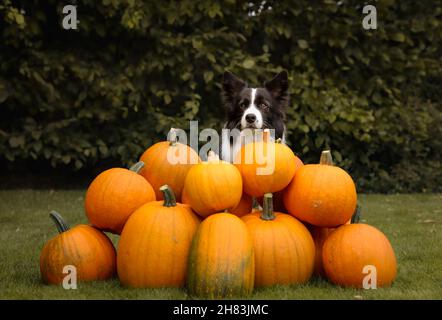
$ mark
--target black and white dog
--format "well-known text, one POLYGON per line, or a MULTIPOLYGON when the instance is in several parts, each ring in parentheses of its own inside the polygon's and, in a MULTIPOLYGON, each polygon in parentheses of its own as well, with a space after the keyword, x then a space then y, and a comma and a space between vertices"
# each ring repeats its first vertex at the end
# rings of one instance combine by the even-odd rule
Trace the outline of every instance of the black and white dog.
MULTIPOLYGON (((288 86, 288 76, 286 71, 282 71, 272 79, 265 82, 263 87, 255 88, 250 88, 247 83, 230 72, 226 71, 223 77, 223 90, 222 94, 227 120, 223 128, 232 130, 237 129, 241 131, 245 129, 275 129, 275 139, 280 138, 284 144, 286 131, 285 120, 285 109, 288 105, 289 101, 288 86)), ((240 138, 236 138, 222 139, 221 154, 222 159, 229 162, 233 162, 234 156, 241 146, 240 138)))

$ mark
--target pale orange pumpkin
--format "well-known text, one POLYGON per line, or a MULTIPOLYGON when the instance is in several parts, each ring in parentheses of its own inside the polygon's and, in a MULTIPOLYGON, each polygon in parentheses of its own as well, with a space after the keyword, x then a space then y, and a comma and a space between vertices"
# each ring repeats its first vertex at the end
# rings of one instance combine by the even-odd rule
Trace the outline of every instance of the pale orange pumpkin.
POLYGON ((290 148, 279 141, 276 142, 263 140, 246 144, 241 149, 236 156, 234 163, 239 170, 243 179, 244 188, 244 192, 254 197, 258 197, 262 196, 266 193, 274 193, 282 190, 291 182, 296 170, 296 157, 290 148))
POLYGON ((356 208, 357 197, 355 185, 352 179, 348 173, 342 169, 333 165, 330 151, 323 151, 321 157, 320 164, 310 164, 302 166, 296 173, 293 179, 284 192, 283 198, 285 206, 290 214, 301 220, 317 226, 328 227, 335 227, 343 224, 350 219, 356 208))
POLYGON ((147 149, 139 159, 146 164, 140 173, 153 187, 157 200, 163 200, 163 195, 159 190, 161 186, 167 184, 174 190, 177 201, 182 202, 181 195, 184 186, 184 182, 188 172, 192 166, 200 162, 200 158, 194 149, 184 144, 177 142, 175 128, 171 128, 169 135, 169 140, 156 143, 147 149))
POLYGON ((221 161, 217 155, 212 151, 209 152, 208 160, 192 167, 189 171, 186 178, 183 191, 185 195, 185 203, 189 203, 193 210, 203 217, 205 217, 211 214, 223 211, 226 209, 231 209, 237 206, 242 196, 242 181, 241 176, 237 168, 233 165, 225 161, 221 161))
POLYGON ((376 278, 376 287, 383 287, 391 285, 395 278, 397 273, 397 264, 395 255, 392 247, 386 236, 380 231, 374 227, 366 224, 351 224, 339 227, 328 236, 323 246, 322 258, 325 272, 329 280, 337 285, 362 288, 365 276, 367 278, 369 272, 376 272, 376 276, 372 279, 376 278))
POLYGON ((138 173, 145 163, 138 162, 128 170, 124 168, 113 168, 105 171, 98 175, 92 182, 88 188, 85 198, 85 209, 87 217, 92 225, 102 230, 109 231, 113 233, 120 234, 123 227, 129 217, 137 208, 146 203, 151 201, 155 201, 155 193, 150 184, 138 173))
POLYGON ((278 285, 277 284, 289 285, 307 282, 311 276, 314 268, 315 250, 315 246, 312 237, 306 227, 299 221, 290 215, 272 211, 272 195, 267 193, 264 197, 264 207, 262 212, 257 212, 246 215, 242 217, 248 228, 253 239, 255 256, 255 287, 278 285))
POLYGON ((117 261, 119 279, 123 285, 133 287, 184 287, 187 268, 189 251, 192 240, 200 220, 192 211, 188 205, 177 203, 172 190, 168 185, 160 187, 164 200, 147 203, 136 210, 127 221, 120 238, 119 243, 117 261))
POLYGON ((251 238, 246 226, 242 220, 234 215, 229 213, 217 213, 206 218, 200 225, 192 243, 189 259, 187 286, 189 294, 197 297, 213 299, 229 298, 237 296, 245 296, 250 294, 253 290, 255 265, 254 264, 253 247, 251 238))

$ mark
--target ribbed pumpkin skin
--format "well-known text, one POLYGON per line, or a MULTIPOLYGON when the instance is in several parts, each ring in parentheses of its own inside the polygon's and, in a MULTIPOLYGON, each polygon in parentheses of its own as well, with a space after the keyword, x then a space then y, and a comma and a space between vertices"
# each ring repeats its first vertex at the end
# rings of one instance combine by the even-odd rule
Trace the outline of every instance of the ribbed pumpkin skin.
POLYGON ((245 296, 249 294, 253 291, 254 281, 254 261, 252 240, 244 223, 241 219, 230 213, 220 213, 209 216, 201 223, 194 238, 189 259, 188 280, 187 286, 190 295, 205 298, 215 299, 226 298, 236 296, 245 296))
POLYGON ((156 199, 158 200, 162 200, 163 196, 159 189, 162 185, 168 184, 174 192, 178 202, 182 202, 181 195, 184 186, 184 182, 188 172, 193 165, 200 162, 200 159, 195 150, 188 146, 177 142, 173 145, 168 141, 163 141, 153 145, 144 152, 140 159, 146 164, 140 173, 152 186, 155 191, 156 199), (179 163, 173 164, 168 162, 168 152, 178 155, 183 154, 187 154, 187 163, 179 163))
MULTIPOLYGON (((326 276, 323 266, 322 257, 322 251, 323 245, 328 237, 336 228, 317 227, 317 226, 310 225, 306 228, 308 228, 313 238, 315 245, 315 260, 314 275, 323 277, 327 277, 326 276)), ((350 225, 351 221, 350 220, 345 223, 350 225)))
POLYGON ((285 189, 283 197, 284 203, 289 213, 301 220, 317 226, 328 227, 335 227, 343 224, 351 218, 355 210, 357 199, 355 184, 349 174, 342 169, 334 166, 317 164, 311 164, 303 166, 298 170, 289 186, 285 189))
MULTIPOLYGON (((279 191, 273 194, 273 208, 275 212, 279 212, 288 213, 283 201, 283 197, 284 190, 279 191)), ((297 171, 297 170, 304 165, 301 159, 299 159, 296 155, 295 157, 295 175, 297 171)), ((261 197, 257 198, 257 200, 260 205, 263 206, 263 197, 261 197)))
POLYGON ((364 266, 369 265, 375 266, 377 271, 377 287, 389 286, 394 280, 396 276, 397 268, 396 260, 394 252, 389 241, 383 233, 377 229, 366 224, 352 224, 341 226, 329 235, 324 244, 322 255, 324 268, 328 279, 337 285, 362 288, 363 278, 368 275, 362 273, 364 266))
POLYGON ((239 170, 243 179, 244 188, 244 192, 255 197, 260 197, 267 193, 275 193, 285 188, 291 181, 296 170, 296 163, 295 156, 291 149, 285 145, 278 143, 262 142, 249 143, 242 147, 235 160, 235 165, 239 170), (274 168, 272 174, 258 174, 258 167, 262 170, 267 167, 274 168), (266 143, 270 143, 274 145, 274 157, 267 152, 273 152, 271 147, 269 150, 266 143), (261 157, 263 162, 267 158, 267 163, 261 164, 257 164, 261 157), (245 163, 249 160, 252 160, 252 163, 245 163), (258 156, 262 152, 263 156, 258 156))
POLYGON ((307 282, 313 273, 315 254, 315 246, 312 238, 306 227, 296 219, 287 214, 274 212, 275 220, 264 220, 260 218, 261 212, 256 212, 242 217, 248 228, 254 242, 255 266, 255 287, 260 287, 276 285, 289 285, 307 282))
POLYGON ((96 177, 88 188, 85 199, 85 208, 87 216, 91 224, 97 228, 119 234, 128 218, 137 208, 146 203, 151 201, 155 201, 155 193, 150 184, 140 175, 127 169, 121 168, 113 168, 103 172, 96 177))
POLYGON ((241 217, 247 214, 251 213, 253 205, 253 198, 247 194, 243 193, 243 194, 240 201, 236 207, 230 210, 230 214, 231 213, 239 217, 241 217))
POLYGON ((231 164, 220 160, 203 162, 192 167, 189 171, 186 178, 183 192, 185 195, 185 203, 189 203, 193 210, 203 217, 228 209, 236 207, 240 200, 242 195, 242 181, 241 176, 237 168, 231 164))
POLYGON ((116 271, 116 253, 112 243, 106 235, 92 227, 87 225, 79 225, 58 235, 47 242, 43 248, 40 257, 40 270, 43 281, 48 284, 61 284, 67 275, 63 273, 63 268, 67 265, 72 265, 76 267, 78 281, 84 281, 103 280, 113 277, 116 271))
POLYGON ((128 220, 124 228, 119 241, 117 260, 117 267, 119 279, 123 285, 131 287, 183 287, 185 282, 190 245, 199 223, 199 218, 193 213, 188 205, 177 203, 175 207, 164 207, 162 200, 145 204, 134 212, 128 220))

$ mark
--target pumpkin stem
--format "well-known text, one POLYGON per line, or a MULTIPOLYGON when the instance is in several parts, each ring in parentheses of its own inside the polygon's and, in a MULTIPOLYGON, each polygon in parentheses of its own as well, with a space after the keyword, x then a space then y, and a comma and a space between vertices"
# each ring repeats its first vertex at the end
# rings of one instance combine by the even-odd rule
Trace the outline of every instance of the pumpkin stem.
POLYGON ((56 226, 58 231, 60 234, 70 229, 69 225, 66 223, 59 213, 53 210, 54 211, 51 211, 49 215, 50 217, 54 222, 56 226))
POLYGON ((163 206, 168 207, 172 207, 176 206, 176 199, 173 191, 168 185, 164 185, 160 187, 160 190, 163 194, 164 201, 163 206))
POLYGON ((273 197, 272 193, 265 193, 263 199, 263 210, 261 215, 261 219, 269 221, 272 220, 276 219, 275 218, 273 211, 273 197))
POLYGON ((351 219, 351 224, 359 223, 361 216, 361 208, 358 204, 355 209, 355 211, 351 219))
POLYGON ((171 128, 169 132, 169 134, 168 141, 171 143, 168 145, 172 146, 175 146, 177 142, 177 137, 176 130, 175 128, 171 128))
POLYGON ((219 160, 220 160, 218 155, 212 150, 211 149, 208 153, 207 161, 210 162, 219 162, 219 160))
POLYGON ((282 140, 283 139, 279 138, 276 140, 277 141, 275 142, 280 144, 282 141, 282 140))
POLYGON ((139 161, 129 168, 129 170, 134 172, 138 174, 143 167, 144 167, 144 163, 143 161, 139 161))
POLYGON ((330 150, 323 150, 321 154, 320 161, 319 163, 323 165, 329 165, 333 166, 333 161, 332 157, 331 152, 330 150))

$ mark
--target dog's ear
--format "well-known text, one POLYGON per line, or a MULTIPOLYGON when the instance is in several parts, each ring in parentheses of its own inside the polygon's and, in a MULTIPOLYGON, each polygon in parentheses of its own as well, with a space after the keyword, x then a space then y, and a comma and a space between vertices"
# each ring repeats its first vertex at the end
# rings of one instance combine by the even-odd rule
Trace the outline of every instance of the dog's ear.
POLYGON ((288 100, 288 76, 287 71, 283 71, 279 73, 278 73, 274 78, 264 83, 265 88, 270 92, 275 99, 280 101, 284 101, 288 100))
POLYGON ((230 96, 234 94, 236 92, 238 92, 248 85, 247 84, 247 83, 230 72, 229 71, 225 71, 223 75, 223 80, 222 85, 225 97, 226 96, 230 96))

